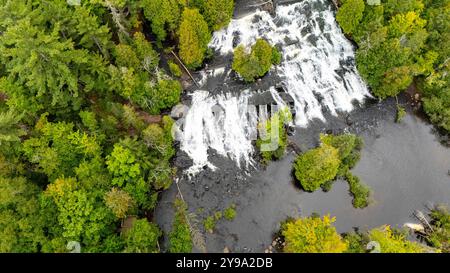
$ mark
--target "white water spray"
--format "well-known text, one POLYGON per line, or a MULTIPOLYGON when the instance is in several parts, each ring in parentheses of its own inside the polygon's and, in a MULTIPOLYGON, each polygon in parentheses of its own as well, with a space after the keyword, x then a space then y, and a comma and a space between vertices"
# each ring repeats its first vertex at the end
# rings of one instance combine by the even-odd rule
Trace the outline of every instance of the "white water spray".
MULTIPOLYGON (((337 111, 345 112, 353 110, 352 101, 362 102, 364 98, 370 96, 368 89, 358 74, 354 65, 354 47, 345 37, 335 21, 334 14, 326 0, 310 0, 277 8, 275 17, 264 11, 258 11, 239 19, 232 20, 227 28, 215 33, 209 46, 224 55, 232 54, 234 40, 248 47, 259 38, 264 38, 282 49, 283 58, 281 64, 271 71, 279 75, 287 93, 293 98, 296 112, 295 125, 305 127, 311 119, 317 118, 325 121, 323 110, 337 116, 337 111)), ((208 148, 214 149, 220 154, 231 158, 240 166, 243 161, 246 166, 252 163, 251 155, 254 151, 251 141, 256 131, 257 121, 255 106, 248 105, 248 98, 253 94, 247 91, 237 97, 229 94, 211 96, 205 91, 197 91, 192 95, 193 99, 192 106, 186 117, 180 147, 193 159, 194 164, 188 172, 196 173, 204 166, 214 167, 208 160, 208 148), (222 109, 217 113, 213 113, 216 109, 222 109)), ((284 106, 282 98, 271 88, 272 97, 278 106, 284 106)), ((222 68, 217 71, 204 72, 203 77, 213 76, 217 73, 225 73, 222 68)))

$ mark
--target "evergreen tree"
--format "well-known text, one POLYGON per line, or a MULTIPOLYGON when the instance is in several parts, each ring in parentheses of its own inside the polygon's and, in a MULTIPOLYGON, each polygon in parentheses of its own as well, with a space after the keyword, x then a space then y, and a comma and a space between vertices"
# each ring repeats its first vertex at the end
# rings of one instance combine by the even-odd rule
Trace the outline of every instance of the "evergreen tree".
POLYGON ((179 49, 180 56, 184 63, 190 68, 194 69, 200 67, 202 64, 207 50, 207 46, 211 38, 211 35, 208 29, 208 26, 203 17, 199 12, 198 9, 192 9, 186 8, 183 12, 181 25, 179 31, 180 40, 179 49))

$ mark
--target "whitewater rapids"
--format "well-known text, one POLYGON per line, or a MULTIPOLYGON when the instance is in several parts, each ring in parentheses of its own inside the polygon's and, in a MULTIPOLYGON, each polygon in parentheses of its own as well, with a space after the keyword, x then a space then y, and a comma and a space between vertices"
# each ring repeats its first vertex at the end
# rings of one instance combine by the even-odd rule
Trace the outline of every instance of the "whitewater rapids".
MULTIPOLYGON (((270 71, 278 75, 286 92, 292 97, 296 114, 294 122, 297 126, 305 127, 312 118, 324 121, 324 110, 336 116, 338 112, 347 112, 353 110, 353 102, 361 103, 365 98, 370 96, 367 86, 358 74, 355 66, 353 45, 346 39, 335 20, 335 14, 327 0, 312 0, 278 7, 275 16, 271 16, 268 12, 259 10, 241 18, 232 20, 228 27, 215 33, 209 46, 222 55, 232 54, 235 46, 239 45, 250 46, 259 38, 264 38, 282 50, 282 63, 270 71)), ((213 149, 219 154, 234 160, 238 166, 248 167, 253 164, 252 156, 255 152, 251 141, 255 139, 257 123, 269 118, 262 110, 256 111, 256 106, 248 104, 249 98, 257 91, 247 90, 238 95, 229 93, 212 95, 207 91, 198 90, 192 94, 192 104, 185 116, 179 137, 182 151, 186 152, 193 161, 193 166, 186 172, 193 175, 199 172, 206 166, 215 169, 208 159, 208 150, 213 149)), ((209 78, 225 75, 224 82, 231 72, 222 67, 203 72, 203 78, 200 82, 204 85, 209 78)), ((269 88, 274 100, 279 107, 284 104, 274 88, 269 88)))

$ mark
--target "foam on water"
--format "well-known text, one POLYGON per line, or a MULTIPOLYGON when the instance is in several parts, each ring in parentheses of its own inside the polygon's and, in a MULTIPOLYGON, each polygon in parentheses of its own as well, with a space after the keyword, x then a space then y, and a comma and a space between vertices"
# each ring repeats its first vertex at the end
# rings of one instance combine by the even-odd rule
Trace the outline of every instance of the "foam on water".
POLYGON ((236 162, 239 167, 243 163, 246 167, 252 164, 251 156, 254 150, 251 141, 251 135, 255 133, 257 120, 256 113, 249 109, 248 100, 249 94, 246 90, 239 96, 232 96, 228 94, 212 96, 206 91, 196 91, 192 96, 192 104, 185 118, 183 131, 181 135, 181 150, 185 151, 193 160, 194 164, 187 172, 196 175, 205 165, 215 170, 215 166, 208 161, 208 149, 213 149, 220 155, 227 156, 236 162))
MULTIPOLYGON (((335 15, 327 0, 311 0, 285 6, 278 6, 274 18, 266 11, 258 11, 241 18, 232 20, 227 28, 214 33, 210 46, 222 55, 232 54, 234 47, 239 44, 249 46, 261 37, 276 45, 282 50, 283 58, 281 64, 274 68, 272 72, 278 74, 286 91, 293 99, 296 113, 294 123, 298 126, 306 126, 310 120, 316 118, 324 120, 324 110, 336 116, 338 111, 344 112, 353 110, 353 101, 361 102, 370 95, 365 84, 357 73, 354 62, 354 47, 345 37, 335 21, 335 15)), ((194 160, 194 166, 189 170, 193 174, 206 165, 213 167, 208 160, 208 148, 214 149, 220 154, 230 157, 239 165, 243 162, 247 165, 252 163, 251 155, 254 151, 250 141, 256 129, 255 117, 249 117, 257 113, 247 104, 251 91, 239 96, 225 95, 210 96, 207 91, 195 91, 192 106, 187 115, 181 148, 194 160), (216 116, 211 111, 219 105, 224 111, 216 116)), ((209 78, 225 72, 221 67, 218 71, 207 71, 203 73, 202 85, 209 78)), ((285 104, 274 88, 270 90, 276 103, 280 106, 285 104)))

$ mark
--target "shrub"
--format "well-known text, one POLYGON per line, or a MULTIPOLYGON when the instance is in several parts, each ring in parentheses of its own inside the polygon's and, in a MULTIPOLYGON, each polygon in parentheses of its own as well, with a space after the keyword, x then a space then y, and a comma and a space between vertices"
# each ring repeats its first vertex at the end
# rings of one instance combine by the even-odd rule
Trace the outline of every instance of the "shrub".
POLYGON ((214 229, 216 225, 216 219, 212 216, 208 216, 204 221, 204 226, 205 230, 211 233, 213 233, 214 229))
POLYGON ((171 60, 168 63, 171 74, 176 77, 180 77, 182 76, 182 72, 179 66, 171 60))
POLYGON ((229 207, 225 209, 223 214, 224 218, 230 221, 234 219, 236 216, 236 211, 235 206, 234 204, 229 207))
POLYGON ((319 147, 308 151, 298 156, 298 157, 295 161, 294 167, 295 171, 295 175, 305 191, 314 191, 326 182, 332 180, 336 177, 340 163, 338 151, 336 148, 326 144, 323 144, 319 147))
POLYGON ((273 115, 271 119, 262 124, 258 124, 260 135, 256 142, 256 146, 260 151, 262 158, 263 164, 267 164, 270 160, 274 159, 278 159, 282 158, 285 152, 287 145, 287 133, 284 125, 292 120, 292 116, 288 109, 282 109, 273 115), (274 125, 278 132, 272 130, 274 125))
POLYGON ((359 178, 353 175, 350 171, 360 159, 360 152, 362 148, 363 142, 361 138, 351 134, 333 135, 327 135, 321 134, 320 139, 323 146, 311 150, 301 155, 296 159, 294 167, 297 180, 299 180, 303 188, 307 191, 313 191, 320 187, 326 192, 331 190, 334 180, 338 176, 344 178, 349 184, 349 190, 353 197, 353 207, 360 208, 366 207, 369 203, 370 189, 361 182, 359 178))
POLYGON ((353 231, 351 232, 343 235, 344 239, 347 243, 348 244, 348 248, 345 253, 367 253, 366 246, 368 242, 368 236, 365 234, 360 233, 357 231, 353 231))
POLYGON ((190 231, 189 225, 186 218, 186 205, 181 199, 176 199, 174 205, 176 210, 175 217, 173 225, 172 230, 169 235, 169 251, 173 253, 191 253, 193 244, 190 231))
POLYGON ((401 122, 404 117, 405 117, 406 113, 405 108, 399 105, 397 105, 396 121, 397 123, 401 122))
POLYGON ((271 46, 268 42, 263 39, 257 39, 256 43, 252 46, 250 52, 247 51, 244 46, 240 45, 235 49, 232 67, 246 82, 253 82, 257 78, 264 76, 270 69, 273 64, 278 64, 281 59, 281 54, 276 48, 271 46))
POLYGON ((173 80, 169 80, 161 79, 158 83, 152 90, 152 94, 150 109, 151 114, 158 114, 161 110, 171 108, 179 102, 182 90, 182 87, 179 81, 173 80))
POLYGON ((369 232, 369 236, 371 241, 377 241, 380 245, 380 251, 383 253, 420 253, 424 251, 424 248, 420 244, 413 242, 407 241, 405 235, 394 231, 387 225, 381 227, 373 229, 369 232))
POLYGON ((339 156, 341 163, 339 170, 339 175, 344 175, 346 170, 352 169, 360 159, 360 151, 362 148, 363 142, 361 138, 356 136, 352 134, 332 135, 327 135, 321 134, 320 137, 321 142, 332 146, 339 150, 339 156))
POLYGON ((428 236, 426 240, 431 246, 436 247, 440 249, 444 252, 449 253, 450 251, 450 214, 447 207, 442 205, 439 205, 432 209, 429 215, 431 219, 430 223, 433 227, 433 232, 428 236))
POLYGON ((125 251, 127 252, 140 253, 148 253, 157 252, 158 248, 157 247, 158 238, 162 235, 162 233, 157 226, 153 223, 148 222, 146 219, 140 219, 134 221, 132 228, 125 233, 125 242, 126 246, 125 251))
POLYGON ((363 208, 367 206, 368 206, 369 202, 370 190, 366 185, 362 184, 359 178, 360 177, 355 176, 349 171, 347 171, 345 177, 348 182, 350 189, 349 189, 353 197, 354 198, 352 203, 355 208, 363 208))

